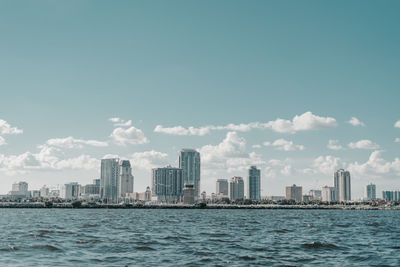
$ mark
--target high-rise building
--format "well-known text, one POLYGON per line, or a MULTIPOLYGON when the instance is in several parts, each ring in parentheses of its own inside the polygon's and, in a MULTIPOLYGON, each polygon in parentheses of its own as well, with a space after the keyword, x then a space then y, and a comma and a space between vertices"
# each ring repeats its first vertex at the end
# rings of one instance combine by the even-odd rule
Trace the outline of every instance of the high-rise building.
POLYGON ((119 196, 119 180, 120 176, 119 158, 114 158, 110 159, 101 159, 101 166, 100 189, 100 197, 110 203, 114 203, 118 202, 119 196))
POLYGON ((382 191, 382 198, 386 201, 400 201, 400 191, 382 191))
POLYGON ((297 202, 302 202, 302 188, 301 186, 297 186, 294 184, 291 186, 287 186, 286 189, 286 199, 289 200, 293 200, 297 202))
POLYGON ((162 168, 156 168, 152 169, 152 194, 153 198, 157 201, 161 201, 174 202, 181 201, 183 196, 183 187, 184 183, 183 178, 183 170, 179 168, 176 168, 169 166, 162 168))
POLYGON ((236 177, 232 177, 229 182, 229 196, 230 200, 237 200, 244 199, 244 182, 242 177, 234 176, 236 177))
POLYGON ((133 193, 134 185, 134 178, 132 174, 132 170, 131 165, 129 160, 122 160, 120 163, 120 169, 119 190, 119 196, 122 197, 126 197, 128 193, 133 193))
POLYGON ((30 192, 28 190, 28 183, 23 181, 19 182, 17 182, 12 185, 12 191, 9 193, 12 195, 17 195, 26 197, 30 197, 30 192))
POLYGON ((183 149, 180 151, 179 158, 179 166, 183 171, 183 177, 184 183, 192 184, 194 185, 195 195, 195 199, 199 198, 200 192, 200 153, 193 149, 183 149))
POLYGON ((350 172, 348 171, 343 170, 345 169, 339 169, 341 170, 337 170, 334 174, 334 186, 336 189, 336 200, 342 202, 351 200, 351 191, 350 172))
POLYGON ((336 188, 334 187, 325 186, 323 187, 322 188, 322 201, 327 202, 335 202, 337 201, 336 196, 337 196, 336 192, 336 188))
POLYGON ((218 179, 216 182, 216 194, 219 196, 224 196, 228 197, 228 180, 226 179, 218 179))
POLYGON ((372 200, 376 199, 376 185, 371 183, 367 185, 366 185, 365 189, 364 196, 366 200, 372 200))
POLYGON ((64 199, 76 199, 79 197, 80 191, 80 185, 76 182, 71 182, 73 183, 64 184, 61 188, 60 193, 60 197, 64 199))
POLYGON ((254 200, 260 200, 261 198, 260 171, 260 169, 257 169, 256 166, 251 166, 248 172, 249 172, 248 181, 248 198, 254 200))

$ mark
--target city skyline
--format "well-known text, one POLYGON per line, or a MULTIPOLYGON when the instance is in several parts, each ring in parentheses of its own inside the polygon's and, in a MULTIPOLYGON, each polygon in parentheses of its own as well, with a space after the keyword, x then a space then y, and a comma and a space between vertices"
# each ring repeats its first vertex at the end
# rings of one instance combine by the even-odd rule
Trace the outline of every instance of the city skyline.
POLYGON ((27 181, 32 188, 74 182, 85 184, 100 178, 99 163, 104 157, 130 160, 135 181, 135 191, 142 192, 151 184, 151 169, 168 165, 179 166, 178 155, 181 148, 191 147, 202 154, 200 191, 214 192, 216 180, 240 176, 246 181, 249 166, 256 165, 261 171, 261 196, 281 196, 285 194, 285 186, 293 184, 301 185, 304 192, 332 184, 332 172, 342 168, 351 171, 351 198, 363 198, 365 184, 374 183, 378 192, 400 188, 400 116, 398 104, 400 97, 398 70, 400 66, 399 36, 391 33, 397 31, 399 2, 391 2, 377 7, 370 2, 326 3, 315 1, 311 6, 292 2, 290 9, 285 3, 261 1, 249 5, 243 2, 232 2, 228 7, 222 3, 213 3, 211 8, 198 3, 159 3, 160 7, 144 2, 98 3, 94 9, 89 2, 31 2, 22 6, 10 1, 1 7, 0 25, 13 25, 2 29, 0 48, 2 77, 0 81, 0 194, 6 194, 15 181, 27 181))

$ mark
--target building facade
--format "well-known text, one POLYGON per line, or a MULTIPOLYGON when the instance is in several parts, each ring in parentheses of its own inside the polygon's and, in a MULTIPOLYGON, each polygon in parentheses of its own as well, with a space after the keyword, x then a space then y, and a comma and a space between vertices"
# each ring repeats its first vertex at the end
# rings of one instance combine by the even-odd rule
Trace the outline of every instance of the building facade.
POLYGON ((129 160, 124 160, 120 161, 120 168, 119 189, 119 196, 122 197, 126 197, 128 193, 129 194, 134 192, 134 178, 132 174, 132 170, 131 165, 129 160))
POLYGON ((351 189, 350 172, 343 169, 339 169, 341 170, 337 170, 334 174, 334 186, 336 190, 336 200, 340 202, 350 201, 351 199, 351 189))
POLYGON ((382 191, 382 198, 386 201, 400 201, 400 191, 382 191))
POLYGON ((152 169, 152 195, 155 201, 170 202, 177 202, 182 201, 184 180, 183 179, 183 170, 179 168, 176 168, 169 166, 162 168, 156 168, 152 169))
POLYGON ((229 189, 228 191, 230 200, 239 200, 244 199, 244 182, 242 177, 234 176, 236 177, 232 177, 229 182, 229 189))
POLYGON ((248 172, 248 198, 254 200, 261 200, 261 188, 260 179, 261 181, 260 173, 260 169, 257 169, 256 166, 251 166, 248 172))
POLYGON ((12 185, 12 190, 10 193, 10 195, 17 195, 23 197, 30 197, 30 193, 28 190, 28 183, 23 181, 19 182, 17 182, 13 184, 12 185))
POLYGON ((287 186, 286 189, 286 200, 293 200, 296 202, 302 202, 302 188, 301 186, 297 186, 294 184, 291 186, 287 186))
POLYGON ((336 188, 334 187, 324 186, 322 189, 322 201, 327 202, 335 202, 337 201, 336 196, 337 196, 336 192, 336 188))
POLYGON ((119 185, 120 173, 119 158, 114 158, 110 159, 101 159, 101 166, 100 189, 100 198, 105 200, 109 203, 117 203, 119 198, 119 185))
POLYGON ((216 182, 216 192, 217 196, 224 196, 228 197, 228 193, 229 189, 228 180, 226 179, 218 179, 216 182))
POLYGON ((365 189, 364 196, 366 200, 375 200, 376 198, 376 185, 371 183, 371 184, 366 185, 365 189))
POLYGON ((313 200, 322 200, 322 192, 321 190, 317 190, 313 189, 309 191, 309 195, 311 195, 313 200))
POLYGON ((200 153, 193 149, 182 149, 179 154, 179 168, 182 169, 183 173, 183 177, 184 183, 192 184, 194 185, 195 195, 195 199, 199 198, 200 192, 200 153))
POLYGON ((183 194, 183 203, 186 204, 194 204, 195 200, 195 194, 194 185, 192 184, 186 184, 184 185, 183 194))
POLYGON ((76 182, 71 182, 73 183, 64 184, 61 188, 60 193, 60 197, 67 200, 78 199, 80 195, 80 185, 76 182))

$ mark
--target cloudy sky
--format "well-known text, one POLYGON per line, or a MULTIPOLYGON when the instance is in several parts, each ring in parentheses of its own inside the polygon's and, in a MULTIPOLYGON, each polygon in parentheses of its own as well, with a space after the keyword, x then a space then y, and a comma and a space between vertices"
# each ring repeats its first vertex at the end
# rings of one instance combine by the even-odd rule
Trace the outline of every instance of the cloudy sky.
POLYGON ((386 189, 400 189, 400 32, 399 1, 253 1, 0 1, 0 193, 7 193, 15 181, 26 180, 32 189, 74 181, 86 184, 99 177, 100 158, 115 156, 132 160, 136 191, 143 191, 150 182, 150 168, 177 164, 178 151, 182 148, 195 148, 201 152, 202 166, 201 187, 209 193, 215 191, 215 179, 238 175, 246 177, 246 169, 253 164, 262 169, 262 195, 283 195, 285 186, 295 183, 303 186, 304 191, 333 183, 333 170, 346 167, 351 172, 353 198, 361 197, 365 185, 370 182, 376 183, 379 191, 386 189))

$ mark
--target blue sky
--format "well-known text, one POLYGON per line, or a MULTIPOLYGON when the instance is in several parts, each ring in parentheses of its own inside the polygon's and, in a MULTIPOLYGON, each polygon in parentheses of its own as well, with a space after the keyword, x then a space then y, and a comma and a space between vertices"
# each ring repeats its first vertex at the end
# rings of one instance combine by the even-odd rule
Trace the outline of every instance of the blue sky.
POLYGON ((0 193, 7 193, 14 181, 25 180, 34 188, 74 181, 84 184, 99 176, 99 160, 106 155, 116 155, 133 160, 136 191, 143 191, 150 182, 150 168, 167 164, 177 165, 177 152, 184 147, 196 148, 202 152, 202 189, 213 192, 216 178, 228 178, 235 175, 246 176, 246 167, 254 163, 262 169, 263 195, 284 195, 284 186, 294 183, 302 185, 306 190, 332 184, 332 170, 343 166, 351 171, 354 197, 361 197, 364 184, 375 182, 379 191, 386 189, 400 189, 400 143, 395 141, 400 135, 400 128, 393 127, 400 118, 400 64, 399 1, 101 1, 0 1, 0 121, 0 145, 0 193), (229 124, 244 125, 215 130, 208 127, 204 135, 190 135, 187 127, 224 126, 229 124), (354 126, 347 122, 354 116, 365 125, 354 126), (277 118, 286 119, 285 126, 277 126, 277 118), (329 140, 336 145, 336 151, 327 147, 329 140), (250 122, 259 123, 257 127, 246 128, 250 122), (109 118, 121 118, 113 123, 109 118), (301 116, 294 124, 294 116, 301 116))

